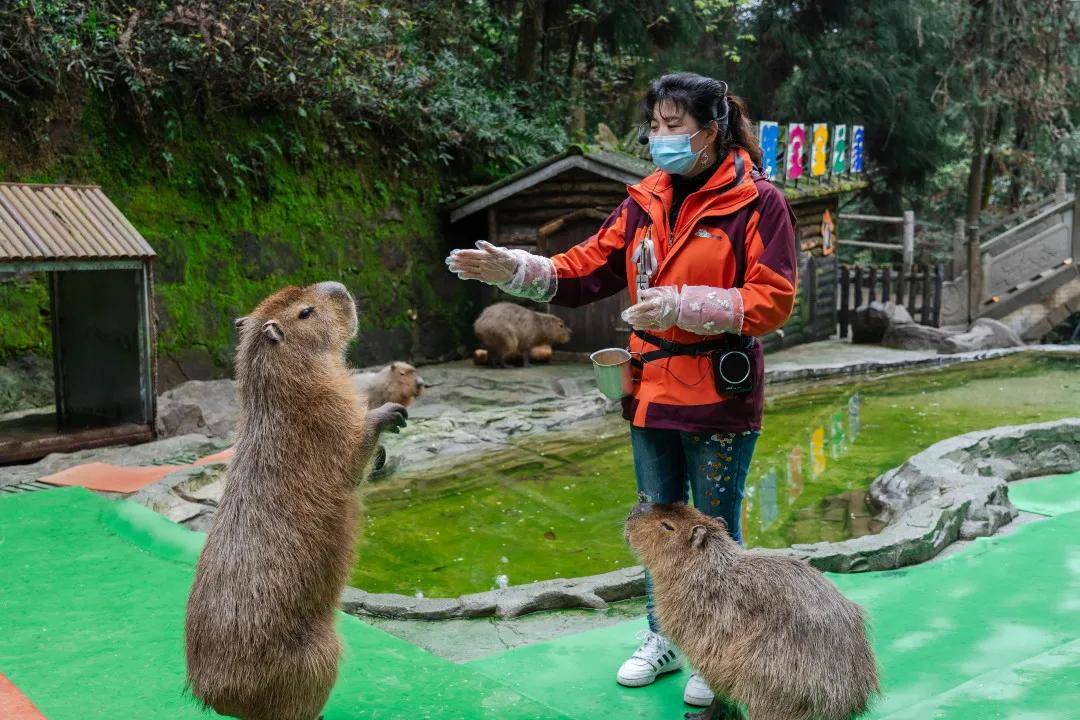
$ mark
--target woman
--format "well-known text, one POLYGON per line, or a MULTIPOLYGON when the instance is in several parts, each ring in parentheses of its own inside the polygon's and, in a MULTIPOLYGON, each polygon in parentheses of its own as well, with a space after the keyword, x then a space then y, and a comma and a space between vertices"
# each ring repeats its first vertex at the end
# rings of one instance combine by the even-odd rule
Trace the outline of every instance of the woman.
MULTIPOLYGON (((638 493, 663 504, 686 499, 688 485, 699 510, 724 519, 733 537, 741 542, 740 515, 744 482, 762 422, 763 356, 757 337, 781 327, 791 314, 796 290, 795 218, 783 195, 758 173, 762 153, 740 99, 727 93, 726 83, 691 73, 675 73, 651 82, 645 97, 642 142, 648 142, 656 171, 628 189, 629 197, 609 215, 597 234, 566 252, 549 258, 478 242, 476 250, 454 250, 446 262, 459 277, 494 284, 508 293, 541 302, 577 306, 610 296, 628 286, 632 303, 622 316, 635 329, 629 341, 635 382, 632 395, 623 399, 623 415, 629 421, 638 493), (734 363, 734 372, 717 373, 716 360, 734 363)), ((660 634, 652 610, 651 581, 647 578, 649 628, 639 649, 619 669, 616 680, 626 686, 648 685, 660 674, 678 669, 683 661, 668 639, 660 634)), ((683 698, 690 704, 708 706, 713 694, 695 673, 686 686, 683 698)))

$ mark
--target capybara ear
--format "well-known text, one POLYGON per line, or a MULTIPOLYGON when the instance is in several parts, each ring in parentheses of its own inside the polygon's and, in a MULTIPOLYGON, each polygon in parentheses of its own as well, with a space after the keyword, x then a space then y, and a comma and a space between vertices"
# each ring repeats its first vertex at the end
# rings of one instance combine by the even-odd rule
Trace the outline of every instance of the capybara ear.
POLYGON ((234 319, 234 327, 238 330, 242 328, 245 323, 248 319, 247 315, 234 319))
POLYGON ((703 546, 705 542, 708 533, 708 529, 703 525, 694 525, 691 530, 690 539, 690 544, 692 547, 699 548, 703 546))
POLYGON ((275 320, 270 320, 265 322, 262 328, 263 335, 272 342, 279 343, 284 340, 284 333, 279 323, 275 320))

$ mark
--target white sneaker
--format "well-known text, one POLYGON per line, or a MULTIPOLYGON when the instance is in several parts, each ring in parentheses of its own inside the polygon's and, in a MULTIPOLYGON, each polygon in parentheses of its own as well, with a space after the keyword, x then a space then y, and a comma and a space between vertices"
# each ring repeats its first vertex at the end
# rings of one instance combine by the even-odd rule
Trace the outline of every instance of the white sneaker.
POLYGON ((658 675, 680 669, 683 663, 682 657, 670 640, 660 634, 647 630, 636 636, 643 642, 628 660, 623 663, 617 674, 617 680, 619 684, 630 687, 637 687, 651 684, 658 675))
POLYGON ((692 674, 685 687, 683 696, 684 702, 690 705, 701 707, 708 707, 712 702, 714 698, 714 694, 702 677, 696 672, 692 674))

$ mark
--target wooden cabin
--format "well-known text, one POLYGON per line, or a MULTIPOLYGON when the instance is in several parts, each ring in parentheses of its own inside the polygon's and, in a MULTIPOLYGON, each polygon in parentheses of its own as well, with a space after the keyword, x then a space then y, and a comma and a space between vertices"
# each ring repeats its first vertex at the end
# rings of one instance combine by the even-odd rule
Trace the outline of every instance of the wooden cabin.
MULTIPOLYGON (((627 197, 625 186, 639 181, 653 170, 652 164, 638 157, 611 150, 586 150, 575 147, 468 194, 450 207, 449 217, 453 247, 470 247, 479 239, 550 256, 566 250, 594 234, 612 210, 627 197)), ((800 288, 795 310, 783 330, 761 339, 767 349, 827 338, 836 333, 837 269, 836 254, 838 205, 841 196, 866 186, 864 180, 806 181, 783 189, 796 215, 798 226, 800 288), (831 224, 827 241, 822 226, 827 211, 831 224)), ((625 290, 612 297, 577 309, 548 305, 538 309, 561 316, 573 332, 572 342, 558 349, 581 352, 628 344, 629 329, 619 315, 630 303, 625 290)), ((507 298, 495 289, 485 285, 481 290, 484 304, 507 298)))
POLYGON ((97 186, 51 185, 0 183, 0 273, 43 273, 48 279, 53 366, 54 407, 6 414, 0 422, 0 464, 35 459, 53 452, 67 452, 99 446, 146 441, 154 438, 156 409, 155 374, 155 331, 153 305, 153 249, 97 186))

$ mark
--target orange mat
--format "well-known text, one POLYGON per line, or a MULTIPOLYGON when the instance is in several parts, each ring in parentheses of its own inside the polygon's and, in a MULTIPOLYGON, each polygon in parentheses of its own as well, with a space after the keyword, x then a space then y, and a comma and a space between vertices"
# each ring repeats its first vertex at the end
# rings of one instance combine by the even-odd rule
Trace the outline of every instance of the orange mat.
MULTIPOLYGON (((50 475, 38 478, 41 482, 59 486, 78 486, 97 491, 124 493, 131 493, 157 481, 167 475, 189 465, 129 466, 119 466, 107 463, 96 462, 74 466, 50 475)), ((194 465, 203 465, 220 462, 227 462, 232 458, 234 451, 231 447, 195 461, 194 465)))
POLYGON ((45 720, 45 718, 32 703, 7 677, 0 673, 0 717, 4 720, 45 720))
POLYGON ((78 486, 93 490, 124 493, 134 492, 185 466, 179 465, 143 466, 119 466, 106 463, 95 462, 71 467, 53 474, 39 478, 41 482, 61 486, 78 486))
POLYGON ((214 463, 227 462, 231 460, 235 451, 233 447, 230 447, 217 453, 212 454, 197 460, 194 464, 199 466, 214 463))

